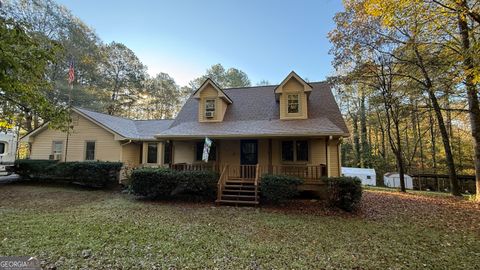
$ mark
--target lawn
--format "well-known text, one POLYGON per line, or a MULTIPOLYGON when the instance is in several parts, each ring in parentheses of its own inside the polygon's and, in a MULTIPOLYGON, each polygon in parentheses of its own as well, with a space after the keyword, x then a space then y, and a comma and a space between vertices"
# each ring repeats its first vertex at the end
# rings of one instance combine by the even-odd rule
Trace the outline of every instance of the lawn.
POLYGON ((365 190, 360 211, 355 214, 349 214, 327 208, 320 202, 308 201, 297 201, 285 207, 238 208, 221 206, 217 207, 208 203, 182 203, 142 201, 118 192, 85 190, 69 187, 39 186, 20 184, 0 185, 0 255, 34 255, 44 261, 46 268, 56 265, 57 269, 73 268, 98 269, 263 269, 480 269, 480 207, 475 203, 443 196, 426 196, 419 194, 401 194, 384 190, 365 190))

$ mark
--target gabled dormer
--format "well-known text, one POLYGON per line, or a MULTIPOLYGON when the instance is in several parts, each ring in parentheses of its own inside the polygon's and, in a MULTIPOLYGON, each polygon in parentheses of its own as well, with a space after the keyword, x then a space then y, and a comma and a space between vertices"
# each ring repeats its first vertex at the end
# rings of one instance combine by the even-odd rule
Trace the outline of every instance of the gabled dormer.
POLYGON ((310 94, 312 90, 312 86, 305 81, 293 71, 275 88, 275 93, 277 102, 279 102, 280 116, 280 120, 303 119, 308 119, 308 99, 310 94))
POLYGON ((198 122, 222 122, 226 111, 229 104, 232 104, 232 100, 222 91, 222 89, 209 78, 208 78, 193 95, 194 98, 198 100, 198 122))

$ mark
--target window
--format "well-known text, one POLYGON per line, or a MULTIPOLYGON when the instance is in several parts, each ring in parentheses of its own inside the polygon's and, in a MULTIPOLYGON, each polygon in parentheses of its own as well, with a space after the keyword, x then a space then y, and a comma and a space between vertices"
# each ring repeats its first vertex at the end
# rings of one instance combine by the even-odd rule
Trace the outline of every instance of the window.
POLYGON ((214 99, 207 99, 205 102, 205 116, 208 117, 213 117, 215 112, 215 106, 216 100, 214 99))
POLYGON ((308 141, 304 140, 300 141, 296 141, 296 160, 299 161, 308 161, 308 141))
POLYGON ((158 144, 156 143, 148 143, 147 154, 147 163, 157 163, 157 150, 158 144))
POLYGON ((2 142, 0 142, 0 154, 4 154, 5 152, 6 147, 6 143, 2 142))
POLYGON ((88 141, 86 142, 85 153, 85 160, 95 160, 95 142, 93 141, 88 141))
POLYGON ((367 179, 371 179, 371 176, 369 175, 368 174, 367 179))
POLYGON ((54 159, 57 160, 61 159, 61 156, 63 152, 63 142, 61 141, 53 141, 52 144, 52 151, 53 157, 50 159, 54 159))
POLYGON ((288 106, 287 111, 289 113, 299 113, 299 95, 297 94, 289 94, 287 97, 288 106))
MULTIPOLYGON (((197 142, 196 145, 196 161, 202 161, 203 151, 204 146, 204 142, 203 141, 201 142, 197 142)), ((216 159, 216 147, 214 142, 212 142, 212 144, 210 148, 209 156, 208 160, 211 161, 215 161, 216 159)))
POLYGON ((282 160, 285 161, 294 161, 294 150, 293 141, 283 141, 282 144, 282 160))
POLYGON ((53 152, 54 156, 56 154, 62 154, 63 150, 63 142, 61 141, 54 141, 53 144, 53 152))
POLYGON ((170 164, 172 159, 172 143, 170 142, 165 142, 164 147, 164 163, 166 164, 170 164))
POLYGON ((299 162, 308 161, 308 155, 309 157, 308 148, 308 141, 306 140, 300 140, 298 141, 282 141, 282 161, 288 161, 293 162, 297 161, 299 162))

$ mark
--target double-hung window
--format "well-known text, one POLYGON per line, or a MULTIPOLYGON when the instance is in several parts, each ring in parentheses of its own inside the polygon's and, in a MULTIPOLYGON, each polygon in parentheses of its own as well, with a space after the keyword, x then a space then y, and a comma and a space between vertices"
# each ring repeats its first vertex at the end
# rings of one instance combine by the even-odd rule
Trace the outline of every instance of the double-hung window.
POLYGON ((293 162, 307 162, 309 157, 308 141, 306 140, 293 140, 289 141, 282 141, 282 161, 293 162))
POLYGON ((95 141, 87 141, 85 147, 85 160, 95 160, 95 141))
POLYGON ((205 117, 210 118, 214 117, 215 113, 215 109, 216 101, 215 99, 206 99, 205 102, 205 117))
POLYGON ((147 163, 153 164, 157 163, 157 152, 158 144, 156 143, 148 143, 147 148, 147 163))
POLYGON ((299 94, 288 94, 287 99, 287 111, 289 114, 292 113, 298 113, 300 112, 299 103, 299 94))

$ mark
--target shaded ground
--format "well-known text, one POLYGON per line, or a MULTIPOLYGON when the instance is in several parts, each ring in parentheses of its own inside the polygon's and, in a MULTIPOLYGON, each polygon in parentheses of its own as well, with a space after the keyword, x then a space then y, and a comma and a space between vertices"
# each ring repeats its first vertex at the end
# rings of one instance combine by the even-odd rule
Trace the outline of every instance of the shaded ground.
POLYGON ((266 206, 259 208, 216 207, 212 204, 202 203, 183 203, 139 201, 128 195, 112 192, 86 190, 52 186, 46 187, 12 184, 0 186, 0 255, 33 255, 43 260, 47 267, 55 265, 59 268, 118 269, 183 269, 187 268, 250 269, 420 269, 480 269, 480 209, 478 204, 443 196, 427 196, 367 190, 364 194, 360 211, 354 215, 330 209, 321 202, 295 201, 283 207, 266 206))

